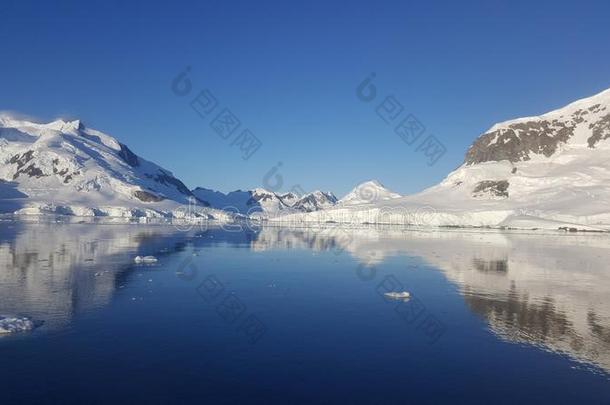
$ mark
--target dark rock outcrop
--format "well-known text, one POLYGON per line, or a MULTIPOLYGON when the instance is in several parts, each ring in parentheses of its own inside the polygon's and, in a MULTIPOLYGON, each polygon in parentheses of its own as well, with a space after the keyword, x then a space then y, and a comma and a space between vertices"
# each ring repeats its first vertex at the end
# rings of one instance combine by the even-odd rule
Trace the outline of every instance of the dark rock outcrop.
POLYGON ((11 157, 9 161, 10 164, 17 164, 17 170, 13 176, 13 180, 15 180, 22 174, 32 177, 38 178, 42 177, 47 176, 42 170, 33 163, 28 166, 27 164, 34 158, 34 151, 30 150, 22 154, 17 154, 11 157))
POLYGON ((153 175, 146 174, 146 176, 161 184, 168 186, 172 185, 181 193, 187 196, 193 196, 193 193, 181 181, 162 170, 159 170, 160 174, 153 175))
POLYGON ((465 157, 465 163, 469 165, 490 161, 497 161, 506 160, 513 162, 530 160, 530 153, 542 154, 548 157, 555 153, 559 145, 568 141, 574 132, 574 126, 554 120, 550 121, 533 121, 511 124, 506 128, 502 128, 485 134, 478 138, 468 150, 465 157))
POLYGON ((126 163, 132 167, 138 167, 139 165, 139 161, 137 155, 136 155, 125 145, 121 143, 119 143, 121 149, 118 154, 126 163))
POLYGON ((600 120, 593 124, 590 124, 589 127, 592 131, 592 136, 588 138, 587 142, 589 147, 592 148, 600 141, 605 139, 610 138, 610 114, 607 114, 600 120))
POLYGON ((473 197, 483 197, 487 196, 494 197, 508 198, 509 196, 508 190, 509 186, 509 182, 505 180, 497 181, 486 180, 477 183, 473 191, 473 197))
POLYGON ((268 193, 254 192, 249 200, 247 201, 247 205, 250 206, 258 204, 262 201, 272 200, 279 197, 272 193, 268 193))
POLYGON ((28 150, 28 151, 22 154, 17 154, 11 157, 9 161, 10 164, 17 164, 18 171, 20 169, 26 164, 33 159, 34 155, 34 153, 32 150, 28 150))
POLYGON ((550 157, 574 135, 575 128, 580 125, 587 125, 592 134, 587 140, 589 148, 594 148, 599 141, 610 138, 610 114, 601 115, 608 108, 600 104, 596 104, 586 108, 580 108, 568 114, 560 115, 556 118, 543 119, 543 118, 505 124, 498 128, 479 137, 468 150, 464 160, 464 164, 471 165, 491 161, 507 160, 511 162, 525 161, 530 160, 532 154, 538 154, 550 157))
POLYGON ((135 191, 134 191, 133 195, 141 201, 146 202, 158 202, 163 200, 164 198, 143 190, 137 190, 135 191))
POLYGON ((321 210, 325 205, 329 204, 333 205, 337 203, 337 198, 332 193, 322 192, 313 192, 315 193, 310 193, 304 196, 295 203, 292 207, 297 210, 305 212, 311 212, 321 210))

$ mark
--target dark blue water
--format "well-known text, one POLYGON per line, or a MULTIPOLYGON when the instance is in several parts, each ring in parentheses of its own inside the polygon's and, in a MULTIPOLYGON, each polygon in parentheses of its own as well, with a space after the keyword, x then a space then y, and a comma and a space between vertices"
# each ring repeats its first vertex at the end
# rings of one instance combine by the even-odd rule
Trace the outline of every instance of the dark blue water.
POLYGON ((119 403, 138 401, 149 403, 230 403, 257 402, 294 403, 516 403, 610 403, 610 330, 608 302, 597 299, 610 291, 608 269, 599 267, 608 253, 601 239, 562 239, 527 235, 438 233, 430 234, 353 230, 348 241, 331 232, 276 230, 229 232, 219 230, 179 232, 167 227, 3 223, 0 243, 0 314, 26 315, 44 324, 33 331, 0 337, 0 393, 3 403, 119 403), (558 269, 558 255, 575 241, 582 245, 579 261, 586 264, 586 277, 575 270, 574 281, 597 285, 583 296, 578 286, 571 287, 569 269, 558 269), (409 301, 388 301, 382 294, 399 286, 414 295, 409 301), (155 265, 135 265, 132 258, 137 254, 153 254, 160 260, 155 265))

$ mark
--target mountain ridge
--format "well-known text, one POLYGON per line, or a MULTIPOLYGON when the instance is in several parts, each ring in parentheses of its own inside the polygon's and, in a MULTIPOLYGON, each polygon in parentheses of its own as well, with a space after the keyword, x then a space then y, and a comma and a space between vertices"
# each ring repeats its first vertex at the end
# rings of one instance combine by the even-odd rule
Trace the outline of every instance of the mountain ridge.
POLYGON ((225 194, 221 192, 201 187, 197 187, 191 191, 198 198, 209 202, 211 207, 218 209, 233 211, 245 215, 263 214, 266 215, 280 215, 285 213, 302 212, 310 212, 327 208, 332 206, 338 201, 332 192, 325 192, 318 190, 299 196, 291 192, 282 193, 269 191, 262 188, 256 188, 249 190, 236 190, 225 194))
POLYGON ((610 131, 610 89, 538 116, 518 118, 497 123, 474 139, 461 165, 438 184, 415 194, 403 196, 388 189, 375 179, 361 183, 340 200, 329 192, 316 191, 300 196, 257 188, 245 191, 239 190, 226 194, 199 187, 191 190, 169 171, 141 157, 113 137, 87 127, 79 120, 57 120, 44 124, 0 115, 0 197, 23 205, 16 212, 24 214, 49 213, 89 216, 174 216, 178 207, 195 202, 206 216, 231 218, 223 209, 247 215, 267 216, 279 221, 359 223, 380 223, 443 226, 478 226, 530 228, 572 228, 592 230, 610 230, 610 131))

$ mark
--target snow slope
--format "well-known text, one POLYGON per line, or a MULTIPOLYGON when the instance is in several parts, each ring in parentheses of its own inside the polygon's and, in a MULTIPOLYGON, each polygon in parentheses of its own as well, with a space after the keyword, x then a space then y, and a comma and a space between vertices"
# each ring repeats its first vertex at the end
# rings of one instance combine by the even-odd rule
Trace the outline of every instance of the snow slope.
MULTIPOLYGON (((189 189, 169 171, 136 155, 125 145, 108 135, 85 126, 79 121, 58 120, 44 124, 14 118, 3 114, 0 118, 0 192, 2 199, 1 210, 23 214, 51 213, 84 216, 118 216, 179 217, 184 215, 182 207, 195 198, 189 189)), ((200 215, 227 218, 225 213, 204 209, 205 203, 199 202, 200 215)))
POLYGON ((377 199, 365 204, 351 193, 333 209, 307 214, 297 214, 277 219, 281 221, 298 222, 387 223, 444 226, 481 226, 527 228, 572 228, 592 230, 609 230, 610 225, 610 89, 541 116, 522 118, 496 124, 478 138, 468 150, 462 165, 450 174, 439 184, 417 194, 398 198, 377 199), (352 207, 348 201, 358 201, 352 207))

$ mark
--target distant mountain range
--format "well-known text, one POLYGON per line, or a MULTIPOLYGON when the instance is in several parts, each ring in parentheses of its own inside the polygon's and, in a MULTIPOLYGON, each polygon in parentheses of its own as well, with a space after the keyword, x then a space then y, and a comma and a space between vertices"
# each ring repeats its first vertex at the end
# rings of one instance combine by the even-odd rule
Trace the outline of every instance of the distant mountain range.
POLYGON ((358 185, 344 197, 339 199, 331 192, 326 192, 317 190, 300 196, 293 193, 276 193, 260 188, 245 191, 239 190, 225 194, 221 192, 199 187, 191 191, 201 201, 216 209, 225 209, 243 214, 254 214, 263 213, 275 217, 283 215, 299 213, 309 213, 339 207, 346 207, 374 203, 401 197, 400 195, 391 191, 376 180, 371 180, 358 185))
POLYGON ((225 194, 221 192, 199 187, 192 190, 197 199, 208 204, 212 207, 219 209, 227 210, 246 215, 254 215, 262 213, 269 215, 278 215, 299 212, 311 212, 332 207, 337 203, 337 199, 332 192, 328 192, 316 191, 299 196, 293 193, 276 193, 260 188, 245 191, 239 190, 225 194))
POLYGON ((315 191, 301 196, 258 189, 225 193, 200 187, 190 190, 169 171, 142 158, 111 136, 84 126, 81 122, 60 120, 42 124, 5 115, 0 117, 0 212, 16 212, 20 214, 52 213, 81 216, 183 217, 185 205, 189 204, 198 216, 222 220, 234 218, 235 214, 267 217, 275 221, 403 224, 445 226, 476 226, 594 230, 610 230, 610 89, 540 116, 521 118, 496 124, 477 138, 467 151, 462 165, 450 174, 439 184, 414 195, 400 196, 373 180, 360 184, 339 201, 332 192, 315 191))

